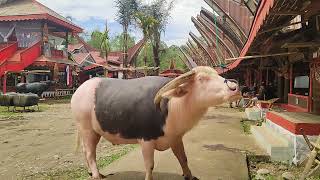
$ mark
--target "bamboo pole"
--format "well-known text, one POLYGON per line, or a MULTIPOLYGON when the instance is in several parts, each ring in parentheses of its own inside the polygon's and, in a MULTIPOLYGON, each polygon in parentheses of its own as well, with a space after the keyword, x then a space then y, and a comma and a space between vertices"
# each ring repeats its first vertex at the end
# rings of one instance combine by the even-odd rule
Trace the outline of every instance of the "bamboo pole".
POLYGON ((298 52, 289 52, 285 53, 278 53, 274 54, 260 55, 247 56, 232 58, 225 59, 225 61, 232 61, 240 59, 247 59, 260 58, 267 57, 282 56, 286 56, 300 53, 298 52))
POLYGON ((121 68, 116 68, 109 66, 107 66, 95 63, 89 61, 85 61, 87 62, 94 65, 105 68, 105 69, 110 68, 112 68, 118 71, 127 71, 142 70, 157 70, 161 68, 159 67, 135 67, 123 68, 119 67, 121 68))

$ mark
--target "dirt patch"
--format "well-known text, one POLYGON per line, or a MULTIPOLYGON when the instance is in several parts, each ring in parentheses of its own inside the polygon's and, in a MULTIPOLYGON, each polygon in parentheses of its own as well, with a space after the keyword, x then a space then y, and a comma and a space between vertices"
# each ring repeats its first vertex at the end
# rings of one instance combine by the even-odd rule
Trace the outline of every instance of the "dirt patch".
MULTIPOLYGON (((86 171, 84 157, 81 152, 75 153, 76 128, 71 116, 70 104, 68 99, 49 101, 40 104, 40 112, 20 113, 9 112, 4 108, 0 108, 0 179, 76 179, 71 177, 78 177, 77 172, 81 174, 87 174, 86 171), (55 175, 60 173, 62 176, 55 175)), ((128 150, 132 150, 130 146, 114 146, 102 139, 98 146, 97 153, 97 157, 100 163, 107 164, 102 162, 111 161, 105 158, 110 156, 112 160, 121 155, 128 150)), ((84 175, 80 175, 79 177, 85 177, 84 175)))

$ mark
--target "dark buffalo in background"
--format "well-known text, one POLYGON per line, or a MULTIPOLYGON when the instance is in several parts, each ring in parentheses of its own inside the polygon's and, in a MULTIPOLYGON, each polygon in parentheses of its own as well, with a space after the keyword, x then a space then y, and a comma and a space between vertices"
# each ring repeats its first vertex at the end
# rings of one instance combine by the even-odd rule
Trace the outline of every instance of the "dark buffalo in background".
POLYGON ((43 82, 25 83, 18 83, 16 86, 16 92, 19 93, 30 93, 37 94, 40 98, 42 94, 42 93, 47 90, 50 89, 48 88, 56 82, 54 81, 43 81, 43 82))

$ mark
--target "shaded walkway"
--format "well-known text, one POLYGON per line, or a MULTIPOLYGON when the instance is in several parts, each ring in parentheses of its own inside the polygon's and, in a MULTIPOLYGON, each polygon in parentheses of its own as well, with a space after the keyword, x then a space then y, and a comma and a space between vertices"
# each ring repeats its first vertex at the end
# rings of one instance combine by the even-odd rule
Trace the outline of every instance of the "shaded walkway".
MULTIPOLYGON (((186 150, 189 160, 190 167, 194 175, 203 180, 223 179, 242 180, 248 179, 248 172, 245 152, 249 151, 256 153, 261 154, 252 137, 244 134, 241 128, 240 121, 242 118, 243 114, 234 109, 222 108, 214 109, 213 107, 209 112, 204 119, 198 126, 185 136, 184 141, 186 145, 186 150)), ((144 180, 144 170, 143 161, 140 148, 138 148, 124 157, 108 166, 107 168, 102 170, 102 174, 115 174, 113 175, 109 175, 107 179, 114 180, 126 179, 137 180, 144 180)), ((163 152, 156 152, 155 159, 155 180, 182 180, 180 165, 170 150, 163 152)))

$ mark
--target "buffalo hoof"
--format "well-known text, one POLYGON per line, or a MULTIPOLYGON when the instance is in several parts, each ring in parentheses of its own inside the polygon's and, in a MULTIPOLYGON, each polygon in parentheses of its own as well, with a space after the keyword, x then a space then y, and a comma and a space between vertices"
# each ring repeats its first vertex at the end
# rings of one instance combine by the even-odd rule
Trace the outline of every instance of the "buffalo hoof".
POLYGON ((100 174, 100 177, 98 178, 94 178, 92 177, 92 173, 88 173, 90 177, 87 179, 92 180, 99 180, 104 179, 107 177, 104 175, 100 174))

